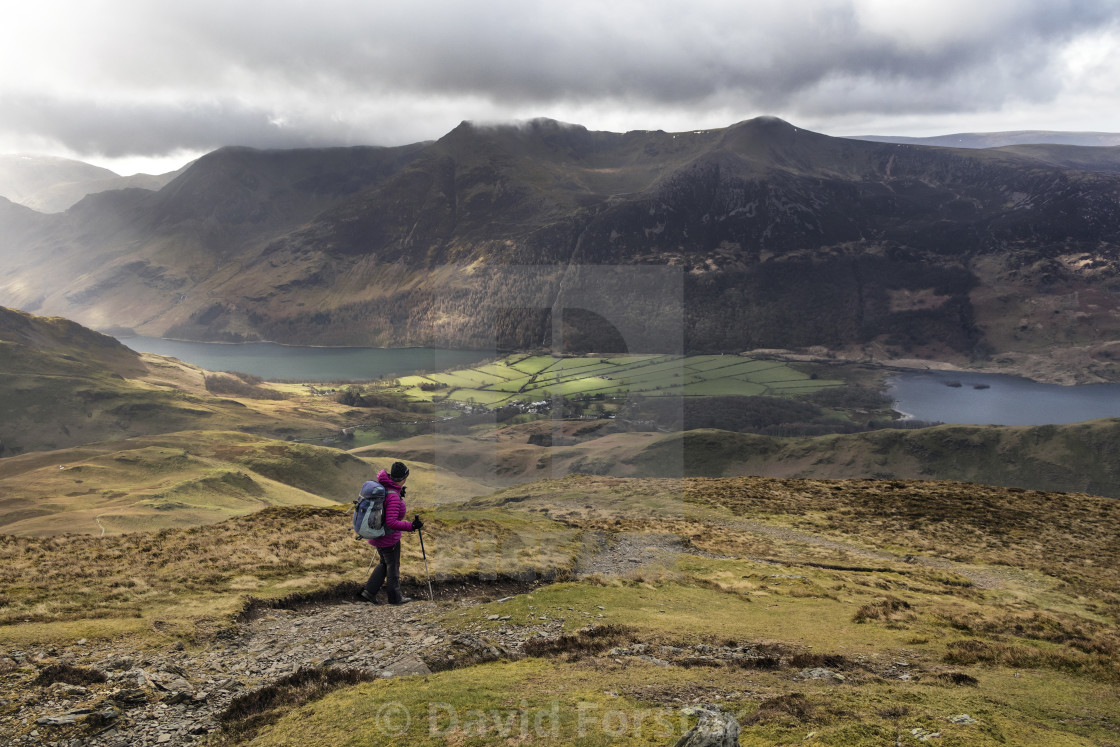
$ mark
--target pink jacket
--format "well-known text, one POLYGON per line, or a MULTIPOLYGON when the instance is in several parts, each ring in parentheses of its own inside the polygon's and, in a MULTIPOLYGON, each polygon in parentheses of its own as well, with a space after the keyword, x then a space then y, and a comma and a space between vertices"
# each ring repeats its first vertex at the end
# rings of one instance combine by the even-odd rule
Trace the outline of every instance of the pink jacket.
POLYGON ((407 507, 400 494, 401 486, 394 482, 386 470, 381 470, 376 479, 386 490, 384 521, 386 532, 383 536, 367 540, 371 545, 381 548, 388 548, 399 543, 402 531, 413 531, 412 523, 405 520, 407 507))

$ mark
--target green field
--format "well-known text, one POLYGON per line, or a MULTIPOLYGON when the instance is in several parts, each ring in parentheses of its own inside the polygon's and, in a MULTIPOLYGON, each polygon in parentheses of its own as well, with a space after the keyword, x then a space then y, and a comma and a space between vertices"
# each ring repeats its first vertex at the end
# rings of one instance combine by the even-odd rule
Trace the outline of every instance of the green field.
POLYGON ((464 402, 470 400, 486 406, 498 406, 516 401, 526 402, 558 396, 599 396, 608 400, 635 394, 647 396, 711 396, 715 395, 776 396, 807 393, 828 387, 843 386, 843 381, 815 379, 779 361, 716 355, 686 356, 658 355, 633 355, 608 357, 566 358, 543 356, 512 356, 497 362, 474 368, 435 374, 408 376, 399 380, 402 391, 413 399, 427 401, 446 399, 464 402))

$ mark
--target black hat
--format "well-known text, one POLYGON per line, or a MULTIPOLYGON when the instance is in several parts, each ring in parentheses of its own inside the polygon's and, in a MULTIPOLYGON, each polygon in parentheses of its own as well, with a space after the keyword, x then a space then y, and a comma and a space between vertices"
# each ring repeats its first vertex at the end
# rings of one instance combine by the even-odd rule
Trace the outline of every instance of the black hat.
POLYGON ((409 473, 409 468, 403 463, 398 461, 393 463, 390 469, 390 477, 395 483, 408 477, 409 473))

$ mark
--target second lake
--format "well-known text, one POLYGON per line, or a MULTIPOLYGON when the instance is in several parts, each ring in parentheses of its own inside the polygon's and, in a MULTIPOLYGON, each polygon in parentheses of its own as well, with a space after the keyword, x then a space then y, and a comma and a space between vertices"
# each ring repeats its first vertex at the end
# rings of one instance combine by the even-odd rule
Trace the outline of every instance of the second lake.
POLYGON ((1107 417, 1120 416, 1120 384, 1102 384, 1078 386, 1065 386, 1039 383, 1027 379, 1006 375, 936 371, 916 373, 903 373, 889 379, 888 395, 893 399, 895 409, 908 418, 952 424, 1040 425, 1072 423, 1107 417))

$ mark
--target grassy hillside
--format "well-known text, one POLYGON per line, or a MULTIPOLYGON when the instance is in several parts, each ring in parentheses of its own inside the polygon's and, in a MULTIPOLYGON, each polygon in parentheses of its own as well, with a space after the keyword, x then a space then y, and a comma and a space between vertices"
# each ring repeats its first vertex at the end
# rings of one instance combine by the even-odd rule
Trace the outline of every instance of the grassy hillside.
MULTIPOLYGON (((390 459, 364 460, 337 449, 282 441, 229 431, 188 431, 93 444, 71 449, 29 454, 0 460, 0 532, 14 535, 113 534, 204 525, 255 512, 270 506, 333 506, 351 501, 361 484, 392 463, 390 459)), ((431 505, 450 496, 459 501, 485 491, 485 487, 413 461, 420 476, 413 483, 412 507, 431 505)))
MULTIPOLYGON (((175 640, 185 645, 174 657, 179 675, 193 681, 220 667, 222 681, 246 695, 223 719, 219 744, 350 744, 358 733, 384 744, 669 744, 697 721, 685 707, 715 703, 740 721, 740 744, 908 745, 934 733, 942 745, 1102 745, 1120 740, 1120 552, 1120 505, 1111 499, 934 482, 795 480, 756 478, 668 480, 571 477, 523 485, 432 511, 425 533, 434 577, 486 584, 510 574, 568 578, 519 592, 498 586, 489 601, 451 595, 411 605, 391 623, 400 631, 369 674, 379 681, 355 685, 342 670, 347 652, 370 647, 367 631, 396 613, 383 607, 347 605, 369 552, 348 538, 339 509, 278 507, 211 526, 72 542, 59 538, 6 538, 0 545, 5 591, 0 610, 0 647, 53 647, 54 654, 0 671, 15 706, 29 708, 48 691, 35 674, 60 658, 96 671, 132 647, 157 661, 175 640), (328 685, 302 691, 283 670, 252 675, 239 665, 251 653, 219 633, 237 620, 249 594, 271 600, 284 609, 238 624, 244 635, 282 636, 286 653, 329 638, 330 659, 314 665, 328 685), (434 673, 381 679, 397 648, 416 652, 434 673), (342 620, 342 628, 321 629, 313 620, 342 620)), ((55 741, 89 733, 83 722, 38 728, 55 741)), ((405 544, 405 576, 424 578, 416 541, 405 544)), ((73 703, 97 702, 120 685, 93 683, 73 703)), ((115 723, 123 735, 142 733, 144 719, 125 711, 115 723)), ((0 712, 0 733, 15 738, 33 728, 0 712)), ((136 697, 169 698, 155 688, 136 697)))
POLYGON ((313 432, 319 435, 336 430, 352 410, 310 397, 298 388, 257 387, 240 398, 213 396, 208 389, 208 372, 168 357, 137 354, 114 339, 64 319, 40 317, 0 307, 0 411, 0 456, 72 447, 97 441, 197 429, 250 429, 277 435, 313 432))
MULTIPOLYGON (((178 638, 203 643, 219 629, 228 629, 245 607, 249 595, 259 599, 277 599, 294 594, 322 591, 363 574, 372 553, 368 544, 355 540, 345 506, 277 506, 210 525, 75 540, 69 537, 34 538, 0 535, 4 593, 0 601, 0 646, 130 635, 141 645, 178 638)), ((475 576, 487 572, 515 575, 523 570, 553 571, 571 567, 573 530, 548 519, 485 511, 468 514, 454 508, 428 509, 432 573, 438 582, 475 576)), ((405 548, 402 563, 414 574, 420 561, 420 550, 413 542, 405 548)))
POLYGON ((258 510, 269 505, 330 505, 350 498, 357 484, 370 476, 371 468, 365 462, 336 450, 264 439, 233 432, 188 431, 160 436, 101 443, 64 451, 36 453, 0 460, 0 530, 9 534, 36 535, 117 533, 171 527, 188 527, 258 510))
MULTIPOLYGON (((340 428, 405 416, 384 407, 348 408, 311 386, 270 384, 239 374, 215 374, 164 356, 139 355, 113 339, 66 320, 0 309, 0 532, 19 535, 110 534, 211 523, 275 505, 327 505, 350 500, 361 482, 376 474, 376 465, 336 449, 292 442, 295 437, 340 441, 340 428)), ((421 493, 445 486, 457 500, 480 493, 481 487, 431 469, 420 481, 421 493)))

